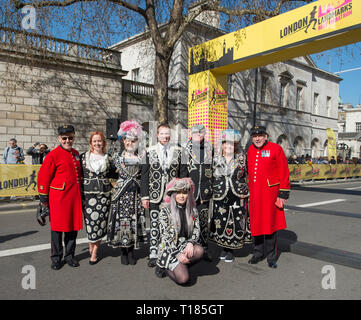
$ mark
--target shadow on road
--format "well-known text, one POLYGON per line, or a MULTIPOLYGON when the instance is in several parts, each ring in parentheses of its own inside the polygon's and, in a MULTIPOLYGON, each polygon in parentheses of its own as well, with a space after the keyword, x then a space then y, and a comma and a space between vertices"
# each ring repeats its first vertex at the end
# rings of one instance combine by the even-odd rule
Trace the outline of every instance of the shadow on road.
POLYGON ((287 230, 280 230, 278 236, 278 244, 281 252, 289 252, 298 255, 334 264, 342 265, 348 267, 360 270, 361 268, 361 254, 347 251, 305 242, 299 241, 297 239, 297 235, 293 231, 287 230))
POLYGON ((286 205, 286 208, 290 210, 297 211, 301 211, 311 213, 309 212, 320 214, 332 215, 336 216, 349 217, 354 218, 361 219, 361 214, 352 213, 348 212, 340 211, 334 211, 327 209, 323 209, 307 207, 303 208, 302 207, 286 205))
POLYGON ((277 243, 279 252, 280 255, 282 251, 283 252, 291 252, 291 246, 297 242, 297 234, 294 232, 290 230, 279 230, 278 233, 277 239, 278 239, 277 243))
POLYGON ((40 232, 38 231, 29 231, 21 233, 7 235, 3 236, 0 236, 0 243, 3 243, 10 240, 22 237, 24 237, 40 232))

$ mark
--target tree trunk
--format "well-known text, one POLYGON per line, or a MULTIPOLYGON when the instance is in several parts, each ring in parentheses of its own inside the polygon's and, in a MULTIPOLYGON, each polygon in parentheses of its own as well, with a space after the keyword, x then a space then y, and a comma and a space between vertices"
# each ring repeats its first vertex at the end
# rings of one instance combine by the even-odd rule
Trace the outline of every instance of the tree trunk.
POLYGON ((156 52, 156 57, 154 75, 154 87, 153 108, 155 120, 160 123, 168 121, 168 77, 170 61, 170 54, 162 55, 156 52))

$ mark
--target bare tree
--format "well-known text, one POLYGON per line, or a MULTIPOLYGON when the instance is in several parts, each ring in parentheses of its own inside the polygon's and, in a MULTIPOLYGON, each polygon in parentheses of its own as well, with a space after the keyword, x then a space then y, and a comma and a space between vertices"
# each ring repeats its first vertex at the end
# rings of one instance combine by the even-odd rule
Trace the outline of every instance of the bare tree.
MULTIPOLYGON (((224 29, 230 31, 261 21, 302 5, 313 0, 305 0, 301 1, 291 0, 205 0, 198 1, 184 0, 135 0, 131 1, 113 0, 65 0, 53 1, 40 0, 36 1, 10 0, 14 8, 18 11, 28 5, 32 6, 39 12, 40 24, 42 32, 47 33, 51 32, 50 25, 54 24, 56 14, 62 13, 58 23, 63 19, 67 19, 67 26, 73 26, 68 31, 69 40, 87 42, 95 40, 93 38, 110 40, 115 33, 131 31, 139 31, 139 26, 147 26, 156 52, 154 71, 154 98, 153 105, 155 118, 162 122, 168 120, 168 76, 171 57, 177 42, 189 24, 204 11, 216 11, 220 13, 224 22, 224 29), (64 11, 72 7, 72 11, 64 11)), ((19 24, 19 19, 12 18, 5 21, 9 24, 19 24)), ((54 27, 53 32, 58 28, 54 27)))

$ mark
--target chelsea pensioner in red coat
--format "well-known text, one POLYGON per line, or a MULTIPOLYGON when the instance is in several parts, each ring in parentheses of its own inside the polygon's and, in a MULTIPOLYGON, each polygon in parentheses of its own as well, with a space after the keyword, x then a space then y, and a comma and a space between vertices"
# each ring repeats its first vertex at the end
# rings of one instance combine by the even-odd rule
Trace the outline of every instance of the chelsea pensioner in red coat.
POLYGON ((290 187, 288 163, 281 146, 275 143, 267 141, 268 135, 265 127, 259 127, 257 126, 251 129, 252 144, 248 150, 247 162, 248 168, 250 197, 249 200, 249 210, 251 234, 255 239, 255 253, 249 263, 256 263, 266 257, 270 267, 276 267, 277 249, 276 232, 286 228, 286 221, 283 207, 289 196, 290 187))
POLYGON ((49 206, 50 214, 51 238, 51 251, 52 269, 57 270, 62 267, 63 248, 62 245, 62 235, 64 232, 65 254, 64 259, 70 266, 75 267, 80 264, 74 259, 77 232, 82 229, 82 209, 81 188, 82 172, 79 154, 72 146, 74 141, 74 128, 71 126, 63 126, 58 129, 59 134, 58 138, 60 145, 47 155, 39 171, 38 178, 38 191, 40 195, 40 201, 43 206, 49 206))

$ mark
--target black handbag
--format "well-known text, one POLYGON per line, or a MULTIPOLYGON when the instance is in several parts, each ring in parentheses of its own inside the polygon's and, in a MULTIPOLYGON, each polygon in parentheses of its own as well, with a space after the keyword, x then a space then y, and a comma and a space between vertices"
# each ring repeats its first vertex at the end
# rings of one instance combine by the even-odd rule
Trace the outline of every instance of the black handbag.
POLYGON ((41 226, 45 226, 46 224, 46 217, 49 216, 50 216, 50 211, 48 206, 44 206, 39 203, 36 214, 36 218, 38 222, 41 226))

